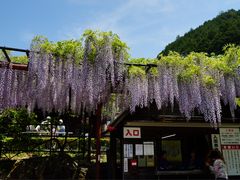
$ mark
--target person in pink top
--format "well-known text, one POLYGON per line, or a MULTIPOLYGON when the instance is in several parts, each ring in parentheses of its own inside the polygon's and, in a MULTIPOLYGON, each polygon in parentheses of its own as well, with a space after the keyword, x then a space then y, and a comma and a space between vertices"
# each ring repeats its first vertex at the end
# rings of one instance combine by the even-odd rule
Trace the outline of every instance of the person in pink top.
POLYGON ((227 168, 222 155, 220 151, 217 149, 215 149, 211 151, 209 155, 209 162, 206 163, 206 165, 210 167, 208 168, 214 173, 215 177, 216 180, 220 180, 222 179, 226 180, 228 179, 227 168))

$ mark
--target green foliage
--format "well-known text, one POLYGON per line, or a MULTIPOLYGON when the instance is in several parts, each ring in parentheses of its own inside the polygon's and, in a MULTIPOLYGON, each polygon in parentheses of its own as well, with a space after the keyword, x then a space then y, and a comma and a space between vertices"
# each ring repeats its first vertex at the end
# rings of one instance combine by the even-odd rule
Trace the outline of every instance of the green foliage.
MULTIPOLYGON (((154 59, 146 59, 142 58, 132 59, 127 62, 134 64, 144 64, 142 65, 151 64, 155 64, 159 66, 163 66, 168 69, 169 68, 173 69, 175 73, 177 73, 178 78, 183 81, 190 82, 194 77, 199 77, 202 83, 208 86, 216 85, 217 79, 218 78, 214 72, 223 74, 236 75, 237 70, 240 64, 240 47, 232 44, 227 44, 223 49, 225 53, 222 55, 215 55, 213 52, 210 56, 206 53, 191 52, 191 53, 185 56, 182 56, 177 52, 170 51, 168 55, 160 54, 160 60, 154 59)), ((149 72, 154 75, 158 75, 158 68, 152 67, 147 72, 147 68, 144 66, 133 66, 128 67, 129 74, 135 76, 139 76, 146 77, 147 73, 149 72)))
POLYGON ((146 72, 142 67, 134 66, 130 66, 129 69, 129 74, 133 76, 140 76, 145 77, 146 76, 146 72))
POLYGON ((118 107, 118 104, 116 102, 117 97, 115 93, 112 93, 110 96, 110 97, 107 104, 104 105, 102 109, 102 115, 103 119, 112 120, 114 120, 117 113, 122 112, 120 111, 120 107, 118 107))
MULTIPOLYGON (((178 35, 175 41, 167 45, 161 53, 166 55, 170 51, 174 51, 178 52, 183 55, 189 54, 191 51, 198 52, 205 52, 209 54, 213 52, 216 54, 221 54, 225 51, 221 48, 229 43, 233 44, 240 45, 240 10, 237 11, 233 10, 229 10, 228 12, 222 13, 215 18, 211 20, 205 22, 205 23, 194 30, 192 29, 181 37, 178 35)), ((160 54, 158 56, 160 59, 160 54)))
MULTIPOLYGON (((140 76, 145 77, 147 73, 146 70, 146 66, 137 66, 131 65, 133 66, 129 66, 128 69, 129 74, 133 76, 140 76)), ((138 58, 134 58, 136 59, 132 59, 128 61, 128 63, 135 64, 140 64, 144 65, 151 64, 155 64, 157 63, 157 59, 152 59, 138 58)), ((157 68, 151 67, 151 69, 150 70, 153 75, 156 75, 157 73, 157 68)))
POLYGON ((84 53, 84 51, 86 51, 83 46, 84 43, 89 43, 90 45, 90 52, 88 52, 88 59, 89 61, 94 63, 97 54, 105 44, 111 42, 112 48, 114 53, 117 57, 118 60, 121 52, 125 58, 129 57, 127 50, 128 50, 126 43, 122 42, 117 34, 113 34, 110 30, 110 32, 103 32, 90 30, 86 30, 80 38, 76 40, 66 40, 55 42, 49 41, 46 37, 42 36, 36 36, 32 41, 31 45, 31 49, 37 51, 42 50, 47 53, 50 53, 57 57, 64 59, 70 56, 71 56, 77 61, 74 63, 81 63, 83 59, 84 53))
MULTIPOLYGON (((18 56, 14 56, 12 55, 12 51, 6 51, 11 60, 12 63, 14 63, 27 64, 28 62, 28 57, 25 55, 18 56)), ((0 61, 6 61, 6 58, 3 52, 0 50, 0 61)))
POLYGON ((83 58, 83 51, 82 42, 79 40, 65 40, 56 42, 52 42, 47 39, 46 37, 42 36, 37 36, 33 38, 31 45, 31 49, 35 51, 42 50, 47 53, 51 53, 55 56, 64 59, 70 56, 71 56, 75 59, 77 63, 81 62, 83 58))
POLYGON ((189 66, 185 68, 182 72, 179 73, 179 79, 184 80, 182 81, 187 81, 192 78, 196 75, 199 75, 200 72, 198 71, 200 71, 198 66, 193 65, 189 65, 189 66))
POLYGON ((232 69, 236 70, 239 66, 240 62, 240 46, 237 46, 233 44, 228 44, 223 48, 225 53, 223 54, 226 56, 223 56, 225 63, 226 61, 226 66, 227 66, 232 69))
POLYGON ((209 75, 204 75, 202 79, 204 84, 208 86, 215 85, 216 83, 215 79, 211 76, 209 75))
POLYGON ((88 28, 83 34, 81 38, 81 40, 86 42, 89 41, 91 45, 91 51, 88 56, 89 56, 88 59, 93 62, 94 62, 95 58, 96 57, 99 50, 105 45, 109 43, 111 43, 112 51, 113 49, 113 54, 115 55, 115 59, 118 60, 122 52, 124 59, 128 59, 129 58, 128 49, 129 49, 127 45, 122 41, 120 39, 118 35, 111 32, 112 31, 107 32, 103 32, 90 30, 88 28))
MULTIPOLYGON (((3 150, 7 152, 22 151, 33 152, 37 151, 42 152, 48 152, 50 145, 51 137, 32 136, 24 142, 20 141, 16 141, 16 139, 7 137, 4 138, 2 142, 3 142, 4 149, 3 150)), ((66 145, 65 150, 78 150, 79 147, 80 149, 87 148, 83 146, 88 144, 84 143, 86 140, 85 138, 73 137, 69 137, 68 136, 66 145)), ((55 137, 52 141, 52 150, 56 150, 59 151, 59 149, 58 145, 63 145, 65 142, 65 137, 55 137), (56 144, 57 140, 59 144, 56 144)), ((109 138, 101 138, 100 141, 101 147, 105 147, 105 148, 109 147, 109 138)), ((96 149, 96 140, 93 138, 91 138, 91 143, 92 149, 96 149)))
POLYGON ((165 63, 165 65, 174 67, 175 66, 179 66, 182 62, 181 63, 182 58, 179 53, 172 51, 171 50, 167 56, 165 56, 162 54, 160 54, 159 59, 160 57, 161 61, 156 61, 155 59, 155 63, 156 62, 160 65, 164 65, 165 63))
POLYGON ((10 59, 11 57, 11 62, 16 63, 24 64, 28 64, 28 57, 26 56, 11 56, 10 59))
MULTIPOLYGON (((142 58, 129 60, 129 62, 135 64, 156 64, 161 67, 162 66, 166 68, 171 68, 177 75, 180 80, 188 82, 191 82, 192 78, 199 77, 202 83, 208 86, 216 85, 219 77, 217 75, 218 73, 228 75, 236 75, 236 73, 240 64, 240 46, 229 44, 224 47, 224 55, 217 55, 213 54, 209 55, 206 53, 202 53, 192 52, 186 56, 182 56, 176 52, 170 51, 166 57, 162 54, 159 56, 161 60, 153 59, 146 59, 142 58)), ((147 74, 146 67, 142 66, 130 66, 129 71, 130 75, 140 76, 146 76, 147 74)), ((151 68, 149 72, 158 75, 158 68, 151 68)))
POLYGON ((27 125, 34 124, 36 124, 36 115, 33 113, 29 114, 26 109, 7 109, 3 111, 0 116, 0 135, 2 139, 5 135, 11 136, 16 138, 20 138, 21 136, 21 132, 25 131, 27 125))
POLYGON ((236 98, 235 101, 238 107, 240 107, 240 98, 236 98))
POLYGON ((6 60, 5 59, 5 57, 2 51, 0 49, 0 61, 6 60))

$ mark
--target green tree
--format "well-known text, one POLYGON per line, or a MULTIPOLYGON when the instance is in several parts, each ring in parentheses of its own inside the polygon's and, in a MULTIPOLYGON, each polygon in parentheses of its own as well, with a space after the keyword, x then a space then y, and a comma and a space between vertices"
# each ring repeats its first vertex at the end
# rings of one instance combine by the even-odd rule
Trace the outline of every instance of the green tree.
POLYGON ((230 10, 226 12, 221 12, 218 16, 211 20, 204 22, 204 24, 195 29, 190 29, 190 31, 186 33, 181 37, 178 36, 175 41, 167 45, 165 48, 158 56, 159 58, 161 53, 165 55, 169 53, 169 51, 175 51, 183 55, 188 54, 191 52, 206 52, 209 54, 213 53, 218 54, 222 54, 224 46, 229 43, 239 45, 240 43, 240 10, 236 11, 237 10, 230 10))
POLYGON ((26 131, 26 127, 31 124, 36 124, 36 115, 33 113, 29 114, 26 109, 7 109, 3 111, 0 116, 0 156, 1 158, 2 146, 2 141, 7 137, 13 137, 16 144, 20 148, 25 146, 26 139, 30 138, 25 134, 21 133, 25 131, 26 131))

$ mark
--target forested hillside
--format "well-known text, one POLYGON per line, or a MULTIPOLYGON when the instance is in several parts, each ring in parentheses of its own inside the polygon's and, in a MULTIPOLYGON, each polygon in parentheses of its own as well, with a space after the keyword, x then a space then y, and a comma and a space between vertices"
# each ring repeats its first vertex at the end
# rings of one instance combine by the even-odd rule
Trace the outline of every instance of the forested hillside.
POLYGON ((240 43, 240 10, 236 11, 237 10, 230 10, 220 14, 213 19, 205 22, 204 24, 193 30, 192 29, 183 36, 181 37, 177 37, 175 41, 167 45, 165 49, 161 53, 166 55, 170 51, 174 51, 178 52, 183 55, 187 54, 193 51, 198 52, 205 52, 210 53, 214 52, 216 54, 220 54, 223 52, 222 49, 224 45, 231 43, 239 45, 240 43))

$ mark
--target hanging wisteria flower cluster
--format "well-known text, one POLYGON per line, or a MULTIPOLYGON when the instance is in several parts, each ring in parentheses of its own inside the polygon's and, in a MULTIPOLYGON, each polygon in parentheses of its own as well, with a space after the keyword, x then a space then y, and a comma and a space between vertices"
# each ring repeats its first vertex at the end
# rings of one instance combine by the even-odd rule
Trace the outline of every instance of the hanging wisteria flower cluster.
POLYGON ((35 108, 42 109, 44 113, 54 111, 62 113, 70 110, 78 115, 83 111, 94 112, 98 104, 102 104, 106 102, 110 96, 111 91, 119 87, 123 86, 124 72, 123 63, 128 56, 126 44, 121 41, 117 35, 110 32, 101 32, 86 30, 81 40, 62 41, 55 43, 50 42, 44 37, 39 36, 35 37, 31 45, 30 58, 28 67, 28 71, 15 70, 11 68, 0 68, 0 109, 12 107, 27 107, 29 111, 34 111, 35 108))
POLYGON ((125 43, 121 42, 117 35, 110 32, 96 32, 89 30, 83 34, 83 47, 81 41, 70 41, 67 48, 63 43, 49 46, 49 41, 39 40, 33 44, 33 50, 30 59, 31 59, 29 67, 29 85, 31 86, 31 90, 32 106, 28 106, 32 111, 35 105, 47 112, 54 110, 61 113, 70 110, 78 114, 82 111, 94 112, 98 105, 107 101, 112 90, 115 86, 115 81, 122 85, 123 77, 122 68, 114 63, 115 62, 122 64, 124 60, 124 53, 126 53, 127 47, 125 43), (115 73, 117 68, 119 73, 115 73))
MULTIPOLYGON (((225 105, 229 104, 230 110, 233 117, 236 106, 236 98, 240 96, 240 76, 238 66, 240 62, 240 48, 230 45, 225 48, 225 54, 221 56, 214 56, 210 57, 203 53, 192 53, 185 57, 181 57, 179 54, 172 52, 167 56, 162 56, 158 62, 158 66, 154 70, 146 72, 142 67, 130 67, 128 77, 126 84, 127 93, 125 99, 131 99, 127 102, 131 112, 135 111, 135 106, 147 106, 154 100, 158 108, 158 109, 169 104, 173 107, 176 102, 178 103, 180 112, 189 120, 196 109, 203 115, 205 120, 215 126, 221 122, 221 101, 225 105)), ((145 64, 142 58, 138 60, 139 64, 145 64)), ((136 59, 132 62, 136 63, 136 59)), ((148 62, 152 63, 151 61, 147 60, 148 62)))
POLYGON ((146 107, 155 102, 158 109, 169 105, 173 108, 177 103, 180 111, 187 119, 191 118, 193 112, 197 110, 203 115, 206 121, 216 125, 221 122, 221 102, 225 105, 229 105, 233 118, 236 107, 236 98, 240 96, 240 72, 238 67, 240 59, 240 48, 232 45, 225 47, 225 54, 220 56, 209 56, 203 53, 192 53, 185 57, 180 56, 178 53, 170 52, 168 56, 160 56, 160 60, 154 59, 151 60, 142 58, 129 60, 128 63, 142 64, 146 66, 125 66, 128 59, 127 48, 126 44, 121 41, 117 35, 110 32, 96 32, 89 30, 84 33, 82 40, 77 40, 63 41, 55 43, 49 42, 46 38, 36 37, 32 42, 28 71, 22 71, 9 68, 0 68, 0 108, 3 109, 9 107, 28 107, 29 111, 33 111, 36 107, 41 109, 45 112, 56 111, 62 113, 69 110, 80 115, 81 111, 94 112, 99 104, 105 104, 113 92, 118 94, 115 99, 123 106, 130 108, 130 112, 134 112, 137 107, 146 107), (149 64, 155 64, 151 67, 149 64))
POLYGON ((11 68, 3 67, 4 68, 0 68, 0 109, 10 108, 15 107, 22 106, 20 107, 25 107, 29 99, 26 95, 25 93, 28 89, 27 85, 28 81, 28 74, 26 71, 16 70, 12 70, 11 68))

